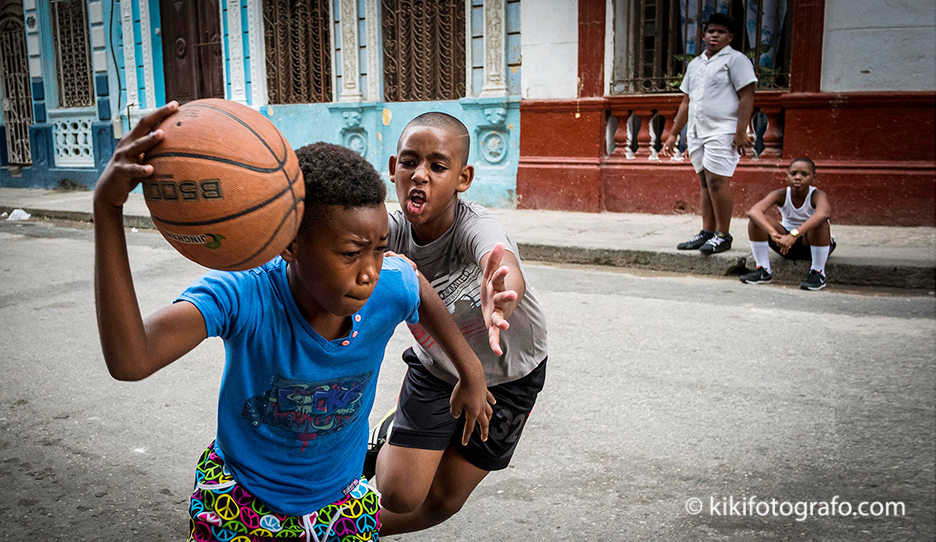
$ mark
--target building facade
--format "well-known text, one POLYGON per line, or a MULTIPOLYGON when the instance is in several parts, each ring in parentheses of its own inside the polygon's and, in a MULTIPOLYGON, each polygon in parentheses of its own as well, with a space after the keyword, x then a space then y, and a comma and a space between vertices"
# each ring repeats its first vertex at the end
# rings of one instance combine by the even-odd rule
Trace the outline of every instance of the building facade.
POLYGON ((368 158, 389 182, 388 162, 405 123, 423 111, 443 111, 463 120, 474 138, 469 158, 476 168, 475 182, 466 197, 490 206, 509 207, 516 205, 516 176, 519 154, 520 51, 520 2, 516 0, 221 0, 126 0, 104 3, 99 0, 3 0, 12 6, 4 20, 21 29, 20 50, 28 52, 28 75, 16 64, 17 52, 4 48, 1 96, 4 100, 2 186, 56 187, 65 179, 91 186, 111 155, 119 137, 155 108, 173 99, 183 102, 201 98, 226 98, 254 107, 273 121, 294 147, 320 140, 346 145, 368 158), (57 6, 67 1, 74 17, 68 20, 70 32, 66 42, 57 6), (78 101, 67 101, 76 87, 84 92, 78 101), (7 102, 20 104, 7 115, 7 102))
POLYGON ((784 168, 793 157, 810 156, 818 164, 819 184, 832 195, 836 223, 934 226, 934 101, 936 85, 936 8, 929 0, 910 0, 898 4, 841 0, 523 0, 523 63, 520 161, 517 186, 519 208, 652 213, 699 213, 699 183, 688 161, 664 159, 658 152, 669 133, 682 96, 676 91, 685 63, 701 49, 701 22, 714 10, 730 12, 739 24, 732 45, 752 58, 759 78, 752 129, 757 141, 754 156, 744 157, 734 176, 735 212, 738 216, 770 190, 784 186, 784 168), (568 69, 558 70, 550 59, 561 60, 568 69), (561 22, 577 19, 574 29, 561 22))
POLYGON ((742 160, 735 176, 735 214, 740 214, 769 190, 783 185, 784 167, 793 157, 810 156, 819 165, 820 185, 833 196, 836 223, 934 226, 934 99, 936 87, 936 14, 931 0, 907 0, 896 6, 865 0, 701 0, 69 0, 0 0, 0 97, 4 106, 0 134, 0 186, 49 187, 93 184, 119 140, 144 115, 168 101, 222 97, 252 106, 274 121, 294 147, 320 140, 346 145, 364 155, 389 182, 388 160, 405 123, 423 111, 445 111, 463 120, 474 138, 470 156, 477 178, 465 197, 489 206, 598 212, 699 213, 698 185, 688 160, 663 159, 659 154, 681 99, 677 89, 687 62, 701 50, 701 22, 714 11, 729 11, 739 23, 732 46, 750 56, 759 76, 754 122, 755 152, 742 160))

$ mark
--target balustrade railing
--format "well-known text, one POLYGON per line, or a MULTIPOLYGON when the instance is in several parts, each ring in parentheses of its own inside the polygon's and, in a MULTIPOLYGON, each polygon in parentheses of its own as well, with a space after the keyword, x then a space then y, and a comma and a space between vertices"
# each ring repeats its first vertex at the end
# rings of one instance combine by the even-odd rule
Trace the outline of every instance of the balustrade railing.
MULTIPOLYGON (((669 138, 682 97, 681 95, 644 95, 614 96, 607 99, 608 115, 617 121, 610 125, 617 127, 609 137, 613 137, 613 145, 609 142, 608 149, 610 157, 641 162, 678 162, 688 161, 686 150, 686 132, 684 128, 678 139, 677 146, 679 150, 670 157, 664 157, 661 152, 663 143, 669 138)), ((758 93, 755 98, 755 108, 748 132, 754 142, 753 151, 746 154, 741 161, 779 160, 782 156, 783 112, 779 99, 781 93, 758 93)))

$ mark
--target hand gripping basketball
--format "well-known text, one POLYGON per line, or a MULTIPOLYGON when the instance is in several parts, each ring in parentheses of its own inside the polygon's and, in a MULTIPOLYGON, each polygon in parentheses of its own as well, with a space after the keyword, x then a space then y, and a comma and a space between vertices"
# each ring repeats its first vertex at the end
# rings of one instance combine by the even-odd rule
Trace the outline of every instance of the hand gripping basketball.
POLYGON ((209 99, 188 102, 159 124, 163 139, 145 154, 145 164, 153 166, 153 175, 143 181, 143 193, 154 223, 170 244, 186 257, 206 267, 229 271, 249 269, 265 263, 281 252, 295 237, 303 216, 305 191, 303 179, 296 155, 283 135, 265 116, 245 105, 226 100, 209 99))

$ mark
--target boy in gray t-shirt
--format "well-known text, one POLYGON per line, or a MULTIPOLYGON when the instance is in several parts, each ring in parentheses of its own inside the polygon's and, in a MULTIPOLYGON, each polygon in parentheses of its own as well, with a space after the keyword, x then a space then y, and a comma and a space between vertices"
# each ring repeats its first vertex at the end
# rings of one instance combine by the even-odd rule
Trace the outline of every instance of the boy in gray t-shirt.
POLYGON ((457 194, 469 189, 475 170, 467 164, 470 134, 461 122, 445 113, 426 113, 415 118, 406 126, 398 142, 397 155, 390 158, 389 168, 402 209, 390 215, 388 249, 409 258, 437 291, 484 367, 487 387, 495 399, 487 440, 482 440, 479 430, 465 436, 463 421, 454 419, 447 403, 457 380, 451 361, 418 325, 410 326, 417 343, 402 356, 409 366, 401 391, 391 434, 376 459, 376 484, 382 495, 381 536, 414 531, 434 526, 456 513, 489 471, 506 469, 528 416, 544 383, 547 352, 545 320, 542 308, 526 284, 516 245, 493 215, 482 206, 460 200, 457 194))

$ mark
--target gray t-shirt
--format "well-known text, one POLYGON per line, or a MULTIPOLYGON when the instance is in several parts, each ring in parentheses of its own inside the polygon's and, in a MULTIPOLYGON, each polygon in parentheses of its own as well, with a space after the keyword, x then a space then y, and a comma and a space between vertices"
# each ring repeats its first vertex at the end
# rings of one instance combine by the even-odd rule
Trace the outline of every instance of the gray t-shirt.
MULTIPOLYGON (((530 373, 547 356, 545 315, 528 281, 523 299, 508 319, 510 328, 500 333, 500 343, 504 354, 499 357, 491 351, 481 308, 481 258, 500 242, 519 259, 518 247, 491 212, 476 203, 459 200, 456 208, 454 223, 444 235, 429 244, 419 245, 414 241, 411 227, 401 211, 390 213, 388 249, 404 255, 412 260, 438 293, 484 368, 487 386, 492 386, 519 379, 530 373)), ((454 385, 457 381, 457 373, 449 358, 418 324, 410 327, 416 341, 413 349, 422 363, 433 375, 454 385)))

